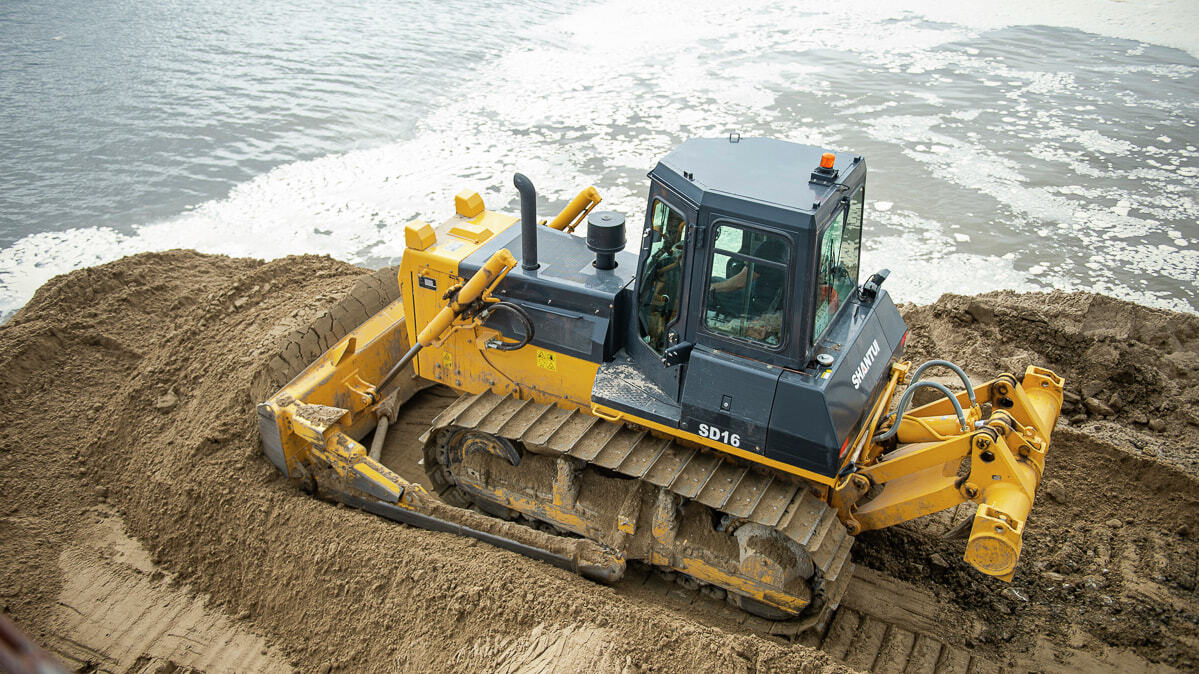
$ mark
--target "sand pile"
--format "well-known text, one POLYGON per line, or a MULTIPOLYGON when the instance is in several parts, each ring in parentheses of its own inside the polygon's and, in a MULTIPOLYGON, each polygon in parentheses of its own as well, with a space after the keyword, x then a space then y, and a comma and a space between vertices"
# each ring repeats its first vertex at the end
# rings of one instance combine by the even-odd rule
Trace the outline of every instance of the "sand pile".
MULTIPOLYGON (((785 670, 820 671, 840 669, 824 653, 748 634, 731 633, 675 616, 545 565, 468 540, 399 525, 312 499, 287 486, 259 453, 249 391, 255 375, 268 365, 284 334, 308 324, 351 288, 363 270, 323 257, 293 257, 267 263, 176 251, 141 255, 51 280, 0 332, 0 535, 6 551, 0 563, 0 604, 42 642, 62 641, 64 564, 92 528, 109 519, 122 518, 126 531, 149 551, 153 564, 208 598, 208 606, 264 638, 286 664, 307 671, 522 669, 535 672, 548 661, 572 669, 614 671, 785 670)), ((226 637, 199 633, 183 636, 197 643, 226 637)), ((242 669, 223 660, 211 669, 242 669)))

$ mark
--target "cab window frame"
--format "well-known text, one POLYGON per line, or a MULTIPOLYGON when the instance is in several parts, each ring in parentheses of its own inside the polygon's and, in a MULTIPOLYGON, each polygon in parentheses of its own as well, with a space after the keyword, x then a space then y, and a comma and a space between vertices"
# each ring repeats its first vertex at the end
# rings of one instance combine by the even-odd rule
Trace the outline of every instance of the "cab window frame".
POLYGON ((639 341, 653 352, 661 354, 670 346, 669 333, 681 324, 685 325, 686 288, 689 282, 688 264, 694 264, 689 258, 689 249, 692 244, 688 236, 688 230, 694 227, 696 223, 689 217, 687 209, 675 205, 661 195, 651 197, 643 239, 650 239, 641 243, 642 256, 637 268, 636 293, 634 298, 636 328, 639 341), (683 269, 680 275, 677 303, 677 314, 671 322, 663 324, 662 339, 664 346, 661 352, 645 340, 649 335, 649 328, 642 323, 641 309, 643 288, 642 283, 647 282, 645 271, 649 262, 654 242, 651 234, 655 212, 659 203, 681 218, 683 243, 682 260, 683 269))
POLYGON ((697 323, 702 335, 746 348, 777 354, 785 352, 790 346, 794 330, 792 300, 794 295, 795 271, 796 260, 794 256, 797 247, 787 231, 754 222, 750 222, 723 215, 714 217, 707 228, 709 240, 704 248, 706 260, 704 266, 703 289, 697 323), (715 270, 715 259, 718 254, 727 256, 732 259, 753 260, 763 260, 771 264, 781 266, 784 274, 780 327, 780 339, 778 345, 772 345, 765 341, 739 337, 714 330, 707 324, 710 288, 715 270), (747 233, 751 232, 776 237, 782 241, 786 252, 785 261, 780 263, 737 251, 718 249, 718 232, 722 225, 734 227, 747 233))
POLYGON ((811 317, 807 326, 811 331, 810 347, 818 344, 833 325, 839 315, 850 302, 848 301, 860 285, 861 278, 861 249, 862 231, 864 224, 865 194, 865 186, 860 184, 848 196, 842 199, 834 212, 818 231, 816 239, 813 261, 811 301, 811 317), (826 324, 817 332, 816 325, 820 303, 821 260, 825 237, 834 226, 841 227, 841 241, 838 246, 843 246, 845 229, 849 226, 850 211, 859 197, 860 216, 857 225, 857 259, 855 265, 855 277, 847 298, 839 298, 839 306, 828 318, 826 324))

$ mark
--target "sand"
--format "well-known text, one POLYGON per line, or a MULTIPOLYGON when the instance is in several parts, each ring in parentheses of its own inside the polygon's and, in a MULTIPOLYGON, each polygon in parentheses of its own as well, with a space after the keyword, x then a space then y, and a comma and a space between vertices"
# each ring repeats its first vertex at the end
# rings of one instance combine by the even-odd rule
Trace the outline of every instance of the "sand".
MULTIPOLYGON (((291 257, 269 262, 170 251, 144 254, 54 278, 0 332, 0 585, 0 608, 66 661, 112 672, 175 667, 200 671, 838 671, 844 659, 864 670, 886 662, 779 640, 635 588, 601 586, 529 559, 456 537, 406 527, 308 497, 285 483, 259 451, 251 396, 290 332, 311 324, 352 288, 365 271, 326 257, 291 257)), ((1199 524, 1196 397, 1199 390, 1199 319, 1084 293, 1020 294, 1002 292, 973 297, 946 296, 932 306, 902 307, 912 327, 908 356, 954 358, 974 376, 1036 362, 1067 376, 1072 399, 1056 434, 1015 582, 1009 586, 977 574, 960 560, 962 543, 938 537, 962 512, 861 536, 854 550, 858 563, 918 602, 943 639, 1006 666, 1058 669, 1193 667, 1199 662, 1199 598, 1196 594, 1199 524)), ((420 395, 391 432, 402 442, 450 398, 435 389, 420 395)))

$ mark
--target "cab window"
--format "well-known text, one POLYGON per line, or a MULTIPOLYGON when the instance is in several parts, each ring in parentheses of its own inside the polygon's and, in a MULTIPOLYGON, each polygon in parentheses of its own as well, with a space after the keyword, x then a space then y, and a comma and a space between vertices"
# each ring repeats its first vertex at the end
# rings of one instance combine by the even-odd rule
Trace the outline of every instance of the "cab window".
POLYGON ((684 273, 686 222, 682 214, 660 201, 655 201, 652 213, 650 234, 652 241, 641 276, 638 303, 638 313, 641 339, 660 355, 668 345, 666 337, 669 328, 678 318, 684 273))
POLYGON ((783 345, 785 333, 787 300, 787 276, 791 257, 789 242, 781 235, 722 222, 716 226, 711 270, 704 312, 704 326, 713 333, 774 348, 783 345))
POLYGON ((839 309, 857 287, 860 256, 860 243, 864 201, 864 189, 859 189, 850 200, 847 206, 836 214, 822 233, 818 261, 814 320, 812 336, 813 343, 820 337, 839 309))

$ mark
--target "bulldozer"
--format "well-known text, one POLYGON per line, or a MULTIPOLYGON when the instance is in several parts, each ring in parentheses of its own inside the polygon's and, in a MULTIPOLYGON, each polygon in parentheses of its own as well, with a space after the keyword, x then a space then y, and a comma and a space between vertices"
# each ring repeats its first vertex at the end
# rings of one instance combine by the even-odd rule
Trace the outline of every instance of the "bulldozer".
POLYGON ((853 578, 851 547, 857 536, 967 503, 978 504, 965 539, 964 560, 983 573, 1010 582, 1062 402, 1063 378, 1037 366, 975 385, 960 367, 939 359, 915 366, 901 358, 909 330, 884 286, 887 269, 862 277, 861 252, 867 166, 864 157, 781 140, 733 136, 683 141, 649 172, 648 200, 639 242, 628 245, 624 215, 596 209, 601 196, 588 186, 550 221, 538 220, 534 184, 518 172, 519 217, 488 210, 477 191, 454 196, 455 213, 438 227, 417 220, 404 227, 405 247, 386 305, 359 322, 341 315, 338 339, 310 333, 286 357, 301 370, 256 408, 264 454, 286 478, 310 492, 396 521, 473 537, 605 583, 617 582, 631 562, 657 567, 696 584, 716 586, 736 607, 775 622, 783 636, 826 624, 853 578), (380 462, 380 449, 406 400, 428 386, 448 387, 458 394, 420 438, 428 490, 380 462))

